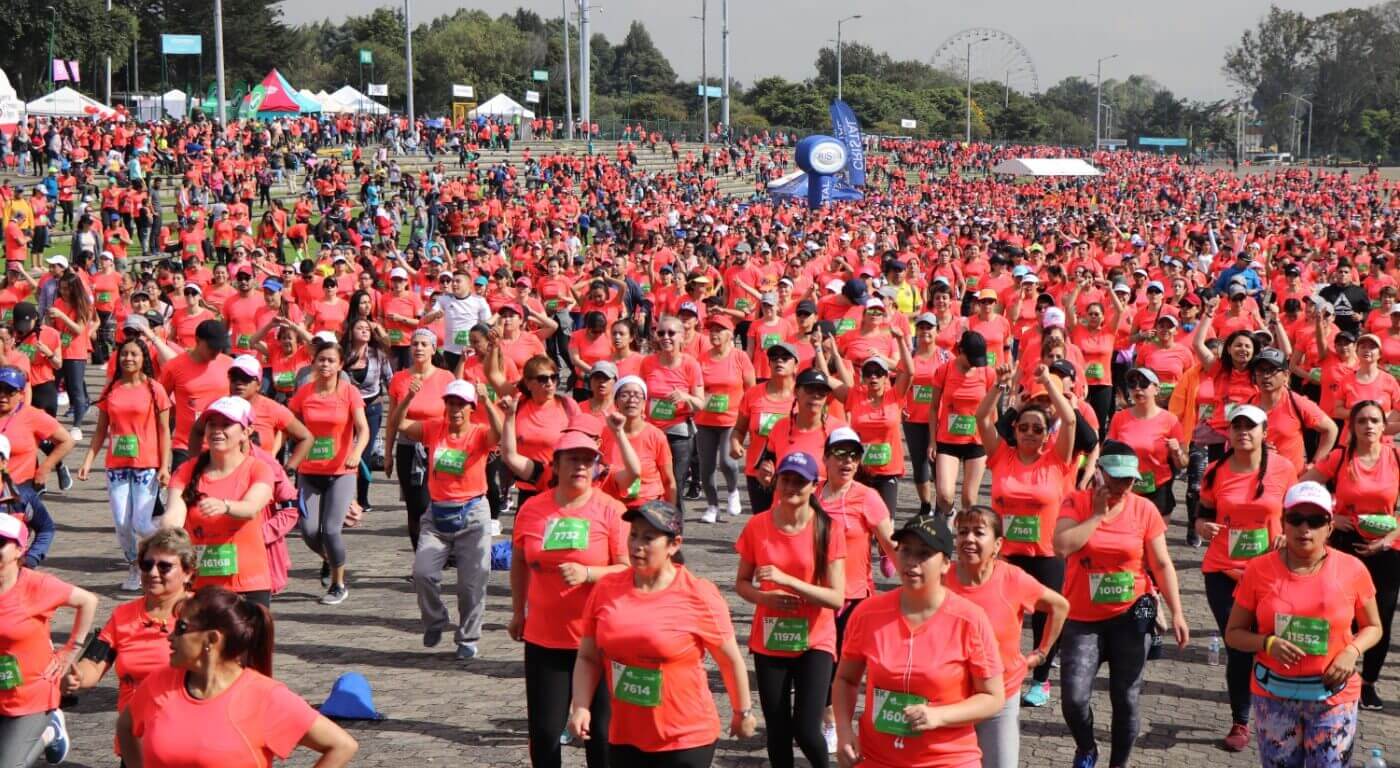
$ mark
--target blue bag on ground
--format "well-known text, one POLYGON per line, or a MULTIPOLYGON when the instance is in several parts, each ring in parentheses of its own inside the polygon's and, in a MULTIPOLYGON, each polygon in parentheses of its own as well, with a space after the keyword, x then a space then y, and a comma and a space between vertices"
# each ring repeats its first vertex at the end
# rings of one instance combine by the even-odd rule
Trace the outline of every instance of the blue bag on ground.
POLYGON ((320 708, 320 712, 328 718, 351 720, 381 720, 385 716, 374 709, 371 688, 366 678, 358 672, 349 672, 341 675, 334 683, 330 694, 320 708))
POLYGON ((512 547, 510 539, 492 543, 491 554, 491 570, 496 571, 509 571, 511 567, 512 557, 512 547))

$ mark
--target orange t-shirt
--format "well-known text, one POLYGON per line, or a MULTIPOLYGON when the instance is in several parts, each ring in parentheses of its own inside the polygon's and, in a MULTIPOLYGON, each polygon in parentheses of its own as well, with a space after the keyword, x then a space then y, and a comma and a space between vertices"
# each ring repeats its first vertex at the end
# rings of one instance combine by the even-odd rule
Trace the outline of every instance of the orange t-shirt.
POLYGON ((272 450, 278 433, 283 432, 295 417, 288 408, 268 397, 258 396, 251 402, 252 418, 252 430, 258 436, 259 446, 266 450, 272 450))
POLYGON ((6 465, 12 481, 17 485, 33 480, 37 469, 39 443, 48 439, 63 428, 55 419, 39 408, 20 403, 9 416, 0 417, 0 433, 9 439, 11 446, 11 455, 6 465))
POLYGON ((55 381, 55 370, 49 357, 40 353, 37 345, 41 343, 51 351, 62 352, 61 336, 57 330, 49 326, 42 326, 35 332, 16 341, 16 349, 27 356, 31 365, 29 380, 31 387, 55 381))
MULTIPOLYGON (((184 526, 199 554, 199 573, 194 584, 195 590, 210 585, 219 585, 236 592, 252 592, 269 590, 271 586, 265 543, 262 535, 263 511, 249 520, 222 514, 211 516, 203 514, 196 505, 189 505, 184 526)), ((201 477, 197 489, 198 493, 212 498, 237 501, 243 499, 254 485, 263 484, 271 489, 275 483, 274 474, 267 464, 250 455, 230 474, 213 481, 206 474, 201 477)), ((191 459, 180 466, 170 481, 170 494, 179 494, 188 486, 197 462, 191 459)))
POLYGON ((754 374, 754 368, 749 358, 737 347, 733 347, 729 354, 719 359, 714 359, 709 352, 702 355, 699 360, 706 400, 702 410, 695 415, 694 421, 698 425, 721 428, 732 427, 738 419, 740 401, 745 391, 745 377, 752 381, 754 374))
POLYGON ((0 595, 0 716, 13 717, 42 713, 57 708, 60 696, 58 679, 48 680, 43 677, 44 670, 56 657, 50 626, 54 613, 69 600, 74 587, 49 574, 21 567, 15 584, 6 592, 0 595))
POLYGON ((354 421, 353 414, 356 410, 363 411, 365 404, 357 388, 342 379, 337 379, 335 390, 329 394, 318 394, 316 382, 308 382, 301 387, 288 403, 288 409, 306 425, 312 436, 311 452, 299 468, 301 474, 334 476, 355 472, 356 468, 346 466, 346 461, 354 444, 354 421))
MULTIPOLYGON (((1247 566, 1234 594, 1235 604, 1254 613, 1256 626, 1259 632, 1278 636, 1298 646, 1305 654, 1301 660, 1286 668, 1270 654, 1256 653, 1255 662, 1283 676, 1300 677, 1321 675, 1332 661, 1354 638, 1351 628, 1353 620, 1363 614, 1363 604, 1376 596, 1376 589, 1369 573, 1358 557, 1330 548, 1317 573, 1302 575, 1287 570, 1281 554, 1256 558, 1247 566)), ((1357 702, 1361 687, 1351 678, 1342 691, 1324 701, 1328 707, 1357 702)), ((1251 675, 1251 692, 1257 696, 1273 698, 1251 675)))
POLYGON ((170 667, 170 653, 169 636, 174 624, 175 615, 163 622, 153 621, 145 611, 144 597, 138 597, 116 607, 98 635, 99 639, 107 645, 115 655, 114 670, 118 683, 117 711, 122 711, 127 708, 136 689, 147 676, 153 672, 170 667))
MULTIPOLYGON (((836 429, 847 426, 844 420, 831 415, 822 419, 818 428, 809 430, 797 430, 795 417, 785 416, 774 423, 768 436, 767 449, 773 453, 775 469, 789 453, 801 451, 818 458, 823 456, 827 438, 836 429)), ((825 480, 825 463, 819 459, 817 465, 819 480, 825 480)))
POLYGON ((1176 416, 1166 409, 1160 409, 1153 417, 1145 419, 1137 417, 1130 408, 1115 413, 1111 420, 1107 435, 1109 439, 1119 440, 1131 446, 1139 459, 1141 479, 1133 488, 1137 492, 1146 495, 1153 494, 1158 486, 1171 482, 1172 475, 1166 440, 1172 438, 1184 443, 1181 425, 1176 416))
POLYGON ((900 589, 880 593, 856 606, 847 624, 841 658, 864 662, 866 685, 864 707, 859 723, 859 739, 863 757, 871 765, 917 768, 962 768, 979 764, 981 753, 973 724, 954 726, 918 733, 909 729, 902 712, 905 706, 926 703, 944 705, 966 700, 974 693, 974 682, 1004 674, 996 633, 985 612, 967 599, 955 593, 948 594, 937 612, 917 627, 911 628, 900 610, 900 589))
POLYGON ((975 417, 977 407, 987 392, 996 382, 995 369, 988 367, 971 368, 966 373, 960 369, 958 360, 954 358, 941 367, 935 372, 932 384, 938 390, 937 423, 935 437, 935 442, 953 444, 971 444, 980 442, 975 417))
POLYGON ((74 334, 67 326, 55 326, 59 331, 61 344, 63 348, 62 355, 63 360, 86 360, 92 353, 92 343, 90 327, 90 320, 86 322, 78 316, 77 311, 61 298, 54 300, 53 306, 63 312, 81 326, 85 326, 83 331, 74 334))
POLYGON ((927 425, 934 402, 933 398, 935 382, 940 370, 950 359, 944 351, 935 346, 931 355, 914 355, 913 360, 914 369, 904 403, 905 420, 910 423, 927 425))
MULTIPOLYGON (((1149 589, 1145 566, 1148 541, 1165 534, 1165 524, 1155 506, 1143 497, 1129 493, 1120 512, 1111 519, 1103 521, 1081 548, 1067 557, 1063 594, 1070 603, 1069 619, 1085 622, 1103 621, 1123 614, 1149 589)), ((1066 498, 1059 517, 1080 523, 1092 515, 1092 489, 1085 489, 1066 498)))
POLYGON ((1201 481, 1200 504, 1216 510, 1216 522, 1225 528, 1212 539, 1203 559, 1201 569, 1203 573, 1243 569, 1249 560, 1259 557, 1274 547, 1273 543, 1282 533, 1282 505, 1284 496, 1299 474, 1297 467, 1285 457, 1275 453, 1268 457, 1262 492, 1255 497, 1259 482, 1258 472, 1238 473, 1229 466, 1229 460, 1221 460, 1211 483, 1201 481))
POLYGON ((646 384, 648 395, 648 421, 663 431, 684 421, 692 414, 690 406, 685 403, 673 403, 667 398, 677 388, 689 393, 698 385, 702 385, 703 375, 701 366, 693 357, 682 355, 680 363, 676 368, 664 367, 655 355, 648 355, 642 361, 639 374, 646 384))
MULTIPOLYGON (((903 406, 901 394, 891 385, 887 385, 882 400, 878 403, 872 403, 870 391, 863 383, 852 388, 848 394, 845 405, 851 426, 858 434, 865 449, 860 463, 862 470, 873 476, 902 476, 904 472, 904 453, 902 429, 903 406)), ((813 456, 822 456, 820 451, 813 456)))
MULTIPOLYGON (((1292 463, 1300 476, 1311 458, 1305 452, 1303 429, 1315 429, 1328 417, 1315 402, 1289 391, 1285 396, 1287 400, 1278 402, 1267 413, 1266 441, 1292 463)), ((1257 395, 1250 403, 1260 405, 1257 395)))
MULTIPOLYGON (((553 395, 541 405, 530 398, 523 398, 517 408, 515 419, 518 453, 541 466, 552 463, 555 446, 574 415, 580 411, 574 399, 553 395)), ((518 481, 516 486, 530 490, 537 490, 544 487, 538 483, 518 481)))
POLYGON ((1023 618, 1026 614, 1034 611, 1036 604, 1047 588, 1023 570, 1009 562, 997 561, 987 582, 977 586, 965 585, 959 581, 955 567, 949 569, 943 580, 946 587, 977 605, 986 613, 996 637, 1000 657, 1004 670, 1005 693, 1008 698, 1019 694, 1020 687, 1028 670, 1025 657, 1021 650, 1023 618))
POLYGON ((684 567, 678 567, 674 580, 663 590, 648 593, 635 589, 631 570, 605 576, 596 583, 583 611, 582 636, 593 638, 606 661, 602 682, 612 694, 608 742, 651 752, 691 749, 712 744, 721 736, 720 723, 703 662, 706 649, 716 650, 734 631, 728 607, 719 589, 710 581, 697 577, 684 567))
MULTIPOLYGON (((1375 464, 1368 469, 1352 455, 1348 457, 1345 448, 1337 448, 1314 467, 1334 486, 1336 516, 1351 518, 1360 537, 1371 540, 1385 536, 1396 526, 1395 508, 1397 496, 1400 492, 1400 455, 1393 446, 1383 446, 1375 464)), ((1392 544, 1392 549, 1400 549, 1400 540, 1392 544)))
POLYGON ((758 461, 768 443, 768 438, 776 424, 790 414, 795 397, 793 394, 775 397, 769 394, 767 384, 758 384, 748 390, 740 401, 739 412, 748 417, 747 446, 745 452, 745 473, 751 476, 755 475, 758 461))
POLYGON ((824 486, 817 489, 816 493, 823 507, 831 517, 836 528, 841 531, 845 540, 846 561, 845 566, 845 598, 849 600, 864 598, 875 592, 871 562, 871 543, 880 524, 892 517, 880 495, 873 489, 857 481, 853 481, 847 491, 839 497, 826 497, 824 486))
POLYGON ((629 526, 622 521, 623 504, 600 491, 593 490, 583 504, 565 510, 556 504, 554 492, 541 493, 530 498, 517 512, 513 532, 513 546, 521 550, 530 575, 524 634, 526 642, 547 648, 576 649, 583 634, 584 608, 595 585, 584 583, 570 587, 565 585, 558 570, 562 563, 575 563, 592 567, 603 567, 626 560, 629 526))
POLYGON ((233 359, 221 354, 206 363, 198 363, 187 353, 166 363, 161 370, 159 381, 174 401, 175 421, 172 430, 172 449, 190 449, 189 438, 194 423, 205 408, 214 401, 228 394, 229 386, 227 374, 233 359))
POLYGON ((107 416, 108 444, 105 465, 107 469, 139 468, 144 469, 160 467, 157 419, 164 418, 171 406, 171 401, 164 388, 156 381, 148 379, 145 383, 130 385, 117 382, 107 391, 106 396, 94 405, 107 416))
POLYGON ((1052 541, 1055 524, 1066 492, 1071 489, 1075 474, 1075 463, 1063 461, 1053 446, 1041 453, 1033 464, 1027 465, 1021 459, 1017 449, 1002 442, 987 460, 987 467, 992 477, 991 504, 1001 517, 1006 540, 1001 551, 1004 556, 1024 555, 1040 557, 1054 557, 1052 541))
POLYGON ((450 433, 450 426, 446 420, 435 420, 422 424, 422 443, 428 452, 428 490, 430 499, 438 503, 463 502, 486 495, 486 462, 493 445, 488 429, 478 424, 468 423, 464 434, 454 438, 450 433))
POLYGON ((193 698, 186 690, 184 669, 169 668, 151 673, 132 696, 130 704, 134 735, 140 739, 143 765, 156 768, 271 768, 274 758, 287 759, 321 715, 281 682, 245 668, 228 689, 206 701, 193 698))
POLYGON ((663 498, 664 491, 659 466, 671 466, 672 456, 669 442, 664 433, 649 423, 643 423, 641 430, 635 435, 629 435, 628 440, 637 456, 642 470, 641 475, 626 488, 620 488, 610 480, 624 467, 621 450, 611 430, 606 430, 601 437, 599 448, 603 461, 610 469, 609 482, 605 486, 606 491, 623 502, 630 509, 649 501, 663 498))
MULTIPOLYGON (((846 537, 834 525, 827 531, 826 562, 817 564, 815 549, 815 515, 803 530, 793 533, 782 532, 776 526, 771 512, 765 511, 754 516, 747 522, 734 547, 741 560, 755 566, 772 565, 793 577, 812 582, 818 570, 824 578, 829 563, 846 558, 846 537)), ((836 630, 833 610, 799 600, 799 607, 793 612, 778 611, 763 605, 755 605, 749 641, 750 652, 771 656, 794 658, 809 650, 823 650, 835 657, 836 630)), ((765 581, 759 585, 763 591, 774 591, 777 585, 765 581)))

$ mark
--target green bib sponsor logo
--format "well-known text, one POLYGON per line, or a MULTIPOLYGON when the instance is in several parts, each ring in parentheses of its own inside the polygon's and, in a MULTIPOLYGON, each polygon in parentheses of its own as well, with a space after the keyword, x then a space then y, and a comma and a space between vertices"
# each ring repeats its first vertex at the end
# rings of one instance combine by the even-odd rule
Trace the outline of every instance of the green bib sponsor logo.
POLYGON ((14 690, 23 684, 23 677, 20 670, 18 659, 12 655, 0 655, 0 690, 14 690))
POLYGON ((559 305, 559 299, 550 299, 545 302, 545 309, 551 314, 557 312, 559 305))
POLYGON ((807 619, 799 617, 764 617, 763 625, 764 648, 771 651, 794 652, 805 652, 809 646, 809 628, 807 619))
POLYGON ((744 298, 740 298, 736 300, 735 305, 736 309, 746 312, 752 305, 751 300, 744 298))
POLYGON ((1150 495, 1155 493, 1157 489, 1157 484, 1154 473, 1149 472, 1141 474, 1139 479, 1133 484, 1133 492, 1142 495, 1150 495))
POLYGON ((238 554, 236 544, 229 542, 223 544, 206 546, 198 548, 198 572, 200 576, 232 576, 238 574, 238 554))
POLYGON ((295 381, 295 373, 291 371, 274 373, 273 378, 274 385, 277 390, 283 392, 289 392, 293 390, 295 381))
POLYGON ((65 333, 61 335, 61 345, 64 347, 68 347, 72 342, 74 338, 72 334, 65 333))
POLYGON ((931 404, 933 401, 933 386, 915 385, 913 389, 913 402, 919 404, 931 404))
POLYGON ((315 461, 329 460, 333 458, 335 453, 334 441, 332 437, 314 437, 312 447, 308 458, 315 461))
POLYGON ((235 346, 240 349, 251 349, 252 343, 251 341, 252 335, 244 333, 246 334, 237 334, 235 342, 235 346))
POLYGON ((729 408, 730 396, 727 394, 714 394, 708 396, 705 405, 704 410, 709 413, 716 413, 720 414, 727 413, 729 408))
POLYGON ((1327 656, 1330 631, 1329 621, 1325 619, 1291 615, 1280 613, 1275 615, 1275 635, 1302 649, 1305 654, 1313 656, 1327 656))
POLYGON ((388 335, 391 345, 397 346, 402 344, 405 338, 404 332, 399 329, 388 329, 388 335))
POLYGON ((96 300, 100 303, 110 303, 113 297, 111 291, 101 291, 97 293, 96 300))
POLYGON ((632 479, 633 480, 626 490, 624 498, 629 499, 635 499, 639 497, 641 486, 641 482, 640 477, 632 479))
POLYGON ((1400 365, 1389 365, 1385 367, 1389 373, 1394 377, 1400 380, 1400 365))
POLYGON ((988 350, 987 355, 988 366, 994 368, 997 364, 997 355, 995 351, 988 350))
POLYGON ((453 337, 453 344, 457 346, 465 346, 469 344, 469 339, 470 329, 457 330, 453 337))
POLYGON ((1135 581, 1133 573, 1128 571, 1119 571, 1104 573, 1089 573, 1089 587, 1092 603, 1119 604, 1132 602, 1135 592, 1135 581))
POLYGON ((866 448, 862 460, 862 464, 866 466, 881 467, 888 465, 891 461, 892 457, 892 448, 890 443, 873 443, 866 448))
POLYGON ((960 436, 973 436, 976 432, 976 419, 974 415, 950 413, 948 416, 948 431, 951 435, 960 436))
POLYGON ((638 706, 649 707, 657 707, 661 704, 662 674, 661 669, 648 669, 623 665, 613 661, 612 666, 614 685, 613 695, 617 700, 638 706))
POLYGON ((32 360, 37 356, 37 347, 32 344, 21 344, 17 349, 32 360))
POLYGON ((840 336, 852 330, 856 327, 856 320, 849 318, 844 318, 839 320, 835 327, 836 336, 840 336))
POLYGON ((115 435, 112 444, 112 455, 115 457, 126 458, 136 458, 139 453, 138 437, 134 434, 124 434, 120 435, 115 435))
POLYGON ((1170 398, 1176 387, 1176 383, 1168 383, 1164 382, 1159 385, 1159 397, 1164 398, 1162 399, 1170 398))
POLYGON ((587 549, 591 525, 591 521, 581 518, 559 517, 551 519, 547 522, 543 539, 543 549, 548 551, 565 550, 582 550, 587 549))
POLYGON ((1040 517, 1035 515, 1012 515, 1005 519, 1006 527, 1005 536, 1009 541, 1027 543, 1040 543, 1040 517))
POLYGON ((1087 380, 1102 381, 1105 377, 1105 369, 1103 363, 1090 363, 1086 365, 1085 373, 1087 380))
POLYGON ((676 416, 677 407, 675 403, 669 400, 653 400, 651 405, 650 414, 650 419, 661 421, 673 420, 676 416))
POLYGON ((467 459, 466 451, 462 450, 449 448, 439 448, 435 456, 434 471, 440 473, 459 477, 463 475, 467 459))
POLYGON ((1216 407, 1215 403, 1201 405, 1198 410, 1198 419, 1201 421, 1207 421, 1211 419, 1215 411, 1216 407))
POLYGON ((908 723, 905 714, 905 708, 927 704, 927 699, 915 694, 891 691, 876 688, 873 698, 874 714, 871 721, 877 732, 895 736, 911 736, 916 733, 908 723))
POLYGON ((1308 375, 1311 382, 1316 383, 1320 383, 1321 377, 1321 372, 1320 368, 1311 368, 1308 375))
POLYGON ((766 333, 761 336, 760 342, 761 348, 765 350, 781 341, 781 334, 775 333, 766 333))
POLYGON ((1378 537, 1386 536, 1397 528, 1397 520, 1393 515, 1379 514, 1359 515, 1358 520, 1358 527, 1362 533, 1378 537))
POLYGON ((758 435, 766 437, 770 434, 773 428, 784 415, 777 413, 761 413, 759 418, 758 435))
POLYGON ((1252 529, 1230 529, 1229 534, 1229 558, 1238 560, 1254 558, 1268 551, 1270 543, 1267 528, 1254 528, 1252 529))

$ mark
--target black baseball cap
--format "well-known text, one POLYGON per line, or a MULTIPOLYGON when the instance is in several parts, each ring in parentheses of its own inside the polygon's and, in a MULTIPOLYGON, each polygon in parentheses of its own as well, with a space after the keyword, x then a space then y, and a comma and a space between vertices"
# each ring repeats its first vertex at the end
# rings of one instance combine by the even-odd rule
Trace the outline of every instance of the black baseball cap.
POLYGON ((898 543, 911 536, 916 537, 926 545, 935 551, 943 554, 945 558, 951 558, 955 548, 954 536, 950 528, 935 515, 919 515, 909 519, 902 528, 894 533, 892 539, 898 543))
POLYGON ((656 529, 670 536, 679 536, 683 534, 683 514, 673 505, 661 500, 653 500, 626 511, 621 518, 628 523, 639 519, 643 520, 656 529))
POLYGON ((1278 349, 1271 347, 1266 347, 1260 351, 1257 355, 1250 363, 1251 370, 1267 365, 1280 369, 1287 369, 1287 360, 1283 353, 1278 349))
POLYGON ((817 307, 815 303, 809 300, 803 300, 798 303, 795 312, 797 315, 808 314, 816 314, 817 310, 817 307))
POLYGON ((819 386, 824 387, 829 390, 832 388, 826 375, 815 368, 808 368, 798 373, 795 382, 795 386, 799 388, 807 386, 819 386))
POLYGON ((1077 377, 1077 373, 1074 364, 1066 359, 1061 359, 1055 361, 1049 365, 1049 371, 1073 382, 1077 377))
POLYGON ((980 333, 967 329, 962 335, 959 342, 959 349, 972 367, 984 367, 988 365, 987 347, 985 339, 980 333))

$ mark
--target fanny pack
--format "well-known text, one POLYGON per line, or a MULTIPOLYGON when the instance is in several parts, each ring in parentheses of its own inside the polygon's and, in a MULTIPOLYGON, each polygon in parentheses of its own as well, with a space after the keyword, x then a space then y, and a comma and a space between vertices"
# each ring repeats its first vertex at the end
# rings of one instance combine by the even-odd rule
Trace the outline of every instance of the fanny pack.
POLYGON ((455 534, 465 529, 471 502, 445 504, 431 503, 429 508, 433 524, 438 532, 446 534, 455 534))
POLYGON ((1286 677, 1275 672, 1261 664, 1254 664, 1254 678, 1265 691, 1278 698, 1302 701, 1323 701, 1343 691, 1346 686, 1345 682, 1334 689, 1328 688, 1321 675, 1301 677, 1286 677))

